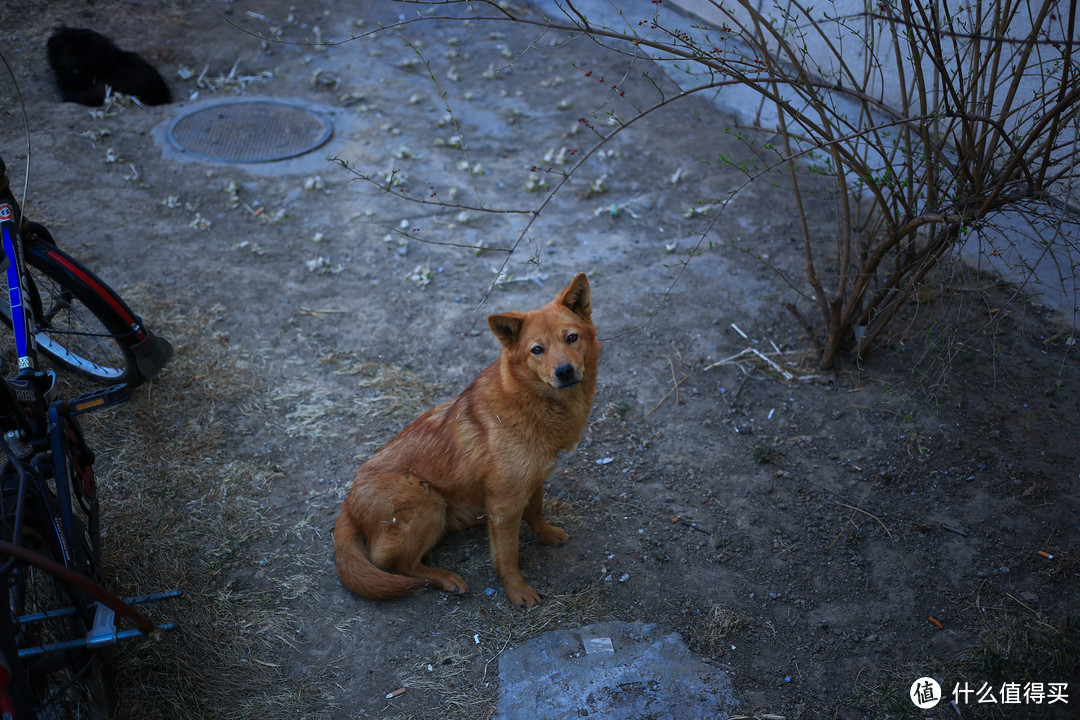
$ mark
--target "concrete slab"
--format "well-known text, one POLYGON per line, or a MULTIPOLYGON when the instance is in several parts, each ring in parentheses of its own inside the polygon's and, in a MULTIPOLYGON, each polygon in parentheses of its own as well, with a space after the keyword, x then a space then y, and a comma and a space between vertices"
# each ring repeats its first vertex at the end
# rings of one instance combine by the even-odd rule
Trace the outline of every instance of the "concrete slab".
POLYGON ((495 720, 561 720, 565 718, 677 720, 723 720, 738 703, 733 697, 730 679, 725 673, 694 658, 678 634, 641 622, 604 622, 577 629, 550 631, 502 654, 499 670, 499 699, 495 720))

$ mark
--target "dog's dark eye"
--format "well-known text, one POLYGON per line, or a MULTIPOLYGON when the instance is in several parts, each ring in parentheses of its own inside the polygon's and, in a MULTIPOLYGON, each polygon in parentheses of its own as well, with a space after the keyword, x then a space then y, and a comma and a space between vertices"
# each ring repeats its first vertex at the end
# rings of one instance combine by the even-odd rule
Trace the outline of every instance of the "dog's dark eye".
POLYGON ((545 350, 541 345, 534 345, 530 350, 532 354, 537 355, 543 354, 545 350))
POLYGON ((569 333, 566 338, 566 342, 569 344, 575 343, 578 339, 578 333, 569 333))

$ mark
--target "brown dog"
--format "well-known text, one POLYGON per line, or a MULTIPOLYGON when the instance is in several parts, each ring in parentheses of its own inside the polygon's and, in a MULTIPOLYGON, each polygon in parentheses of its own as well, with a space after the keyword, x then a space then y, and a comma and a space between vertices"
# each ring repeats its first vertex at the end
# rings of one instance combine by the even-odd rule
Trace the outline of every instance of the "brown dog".
POLYGON ((423 558, 446 532, 487 522, 494 566, 512 603, 533 606, 540 602, 540 595, 524 581, 518 566, 519 532, 523 517, 542 543, 555 546, 569 537, 563 529, 550 525, 542 515, 543 483, 552 470, 558 453, 572 449, 578 442, 591 410, 601 347, 591 320, 590 292, 586 274, 579 274, 550 304, 528 313, 512 312, 488 316, 489 327, 502 344, 500 355, 454 400, 436 406, 413 422, 360 467, 338 518, 334 534, 337 571, 344 582, 353 592, 375 599, 391 598, 426 585, 461 593, 468 585, 455 573, 422 565, 423 558))

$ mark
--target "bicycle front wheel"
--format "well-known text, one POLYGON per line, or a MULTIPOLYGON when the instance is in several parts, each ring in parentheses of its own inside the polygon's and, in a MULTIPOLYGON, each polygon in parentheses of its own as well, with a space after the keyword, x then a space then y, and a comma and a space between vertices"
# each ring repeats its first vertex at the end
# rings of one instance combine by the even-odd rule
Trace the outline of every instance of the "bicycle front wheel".
MULTIPOLYGON (((136 385, 143 380, 132 347, 137 340, 138 320, 114 292, 87 268, 46 240, 48 233, 42 228, 37 233, 33 224, 23 240, 24 259, 29 275, 25 296, 35 320, 31 331, 38 349, 65 367, 103 383, 136 385), (39 236, 44 231, 46 239, 39 236)), ((11 307, 5 302, 0 302, 0 316, 11 325, 11 307)), ((0 276, 0 292, 7 296, 7 280, 0 276)))

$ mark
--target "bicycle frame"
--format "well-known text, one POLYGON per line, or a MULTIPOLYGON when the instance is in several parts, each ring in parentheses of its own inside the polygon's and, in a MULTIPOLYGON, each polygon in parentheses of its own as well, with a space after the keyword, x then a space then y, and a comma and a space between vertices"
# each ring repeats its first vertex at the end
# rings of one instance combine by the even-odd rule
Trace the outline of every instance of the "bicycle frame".
POLYGON ((29 329, 33 321, 29 307, 24 304, 25 270, 21 245, 18 234, 22 219, 19 207, 10 191, 9 182, 0 159, 0 243, 6 263, 5 271, 8 283, 16 356, 19 370, 16 376, 7 382, 17 409, 20 404, 24 411, 14 413, 17 426, 14 431, 24 438, 31 436, 37 428, 32 427, 34 418, 42 418, 47 411, 48 404, 54 399, 55 374, 50 371, 38 371, 34 341, 29 329))
POLYGON ((17 359, 20 369, 35 369, 31 348, 32 339, 27 331, 28 325, 27 311, 22 302, 22 289, 24 282, 22 276, 23 261, 21 244, 17 243, 17 237, 15 231, 21 220, 17 215, 14 202, 9 202, 2 196, 10 194, 6 178, 0 184, 0 232, 2 232, 2 246, 4 254, 8 261, 6 271, 9 290, 9 302, 11 307, 17 359))

